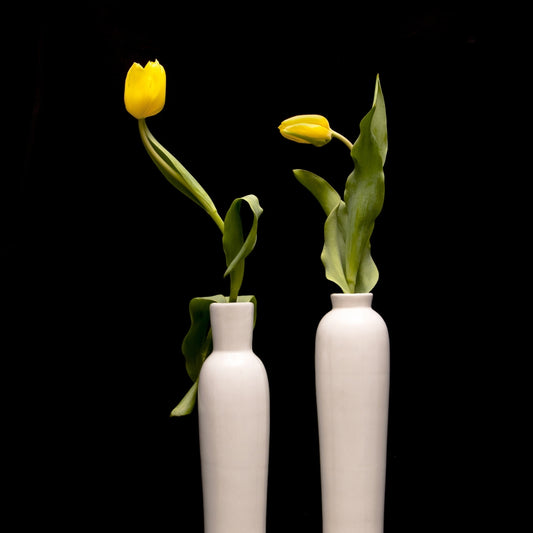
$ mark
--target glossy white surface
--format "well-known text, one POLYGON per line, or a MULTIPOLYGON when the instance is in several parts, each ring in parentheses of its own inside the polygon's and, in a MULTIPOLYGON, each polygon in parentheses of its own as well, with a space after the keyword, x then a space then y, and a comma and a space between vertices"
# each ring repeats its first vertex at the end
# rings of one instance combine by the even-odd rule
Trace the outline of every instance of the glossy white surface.
POLYGON ((254 307, 252 303, 215 303, 210 306, 211 323, 213 332, 213 352, 205 361, 200 374, 198 397, 201 463, 204 506, 204 533, 264 533, 266 529, 266 514, 269 438, 269 388, 267 375, 261 360, 252 352, 253 319, 254 307))
POLYGON ((323 533, 379 533, 383 532, 389 381, 389 338, 385 321, 371 308, 372 294, 331 294, 333 308, 322 318, 317 329, 315 360, 320 449, 323 519, 323 533))

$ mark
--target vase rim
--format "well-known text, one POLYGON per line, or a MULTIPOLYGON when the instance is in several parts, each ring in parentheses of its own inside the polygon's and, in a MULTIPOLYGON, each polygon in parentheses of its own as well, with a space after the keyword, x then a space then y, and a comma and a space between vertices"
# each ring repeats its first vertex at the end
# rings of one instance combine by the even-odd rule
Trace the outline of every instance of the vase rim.
POLYGON ((254 302, 214 302, 209 305, 211 306, 224 306, 228 305, 235 306, 250 306, 248 305, 254 306, 254 302))
POLYGON ((371 307, 373 297, 373 293, 331 293, 330 297, 331 297, 332 306, 335 308, 350 307, 371 307))
POLYGON ((350 297, 364 296, 373 295, 373 293, 372 292, 369 292, 365 293, 331 293, 331 296, 350 297))

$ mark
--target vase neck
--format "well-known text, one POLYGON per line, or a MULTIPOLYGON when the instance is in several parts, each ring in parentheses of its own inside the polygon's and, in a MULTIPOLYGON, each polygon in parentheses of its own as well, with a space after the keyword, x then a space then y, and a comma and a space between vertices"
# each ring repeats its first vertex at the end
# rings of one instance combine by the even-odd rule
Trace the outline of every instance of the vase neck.
POLYGON ((250 302, 238 302, 234 303, 213 303, 210 307, 210 314, 214 351, 244 351, 252 349, 254 310, 254 304, 250 302))
POLYGON ((334 293, 330 295, 333 309, 345 308, 351 308, 360 307, 371 308, 372 303, 373 295, 372 293, 358 293, 348 294, 338 293, 334 293))

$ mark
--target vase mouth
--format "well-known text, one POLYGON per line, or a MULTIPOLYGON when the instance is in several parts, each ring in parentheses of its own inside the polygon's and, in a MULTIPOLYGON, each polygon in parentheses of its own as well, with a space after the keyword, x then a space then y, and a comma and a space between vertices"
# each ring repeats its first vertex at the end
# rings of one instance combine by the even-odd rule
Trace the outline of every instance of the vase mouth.
POLYGON ((356 296, 373 295, 373 293, 371 292, 364 293, 360 292, 362 293, 331 293, 331 297, 332 296, 351 297, 356 296))
POLYGON ((331 293, 331 300, 333 308, 340 308, 363 307, 371 307, 373 297, 373 293, 331 293))
POLYGON ((227 306, 243 307, 243 308, 249 306, 254 306, 253 302, 214 302, 210 304, 210 307, 227 306))

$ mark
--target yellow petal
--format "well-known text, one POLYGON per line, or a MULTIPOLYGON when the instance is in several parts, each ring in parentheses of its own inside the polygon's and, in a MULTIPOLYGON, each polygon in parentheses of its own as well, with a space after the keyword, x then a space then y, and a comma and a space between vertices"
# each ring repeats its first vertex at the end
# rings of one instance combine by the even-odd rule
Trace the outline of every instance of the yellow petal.
POLYGON ((297 115, 285 120, 281 123, 280 127, 285 127, 297 124, 313 124, 321 126, 325 128, 330 128, 328 120, 324 116, 313 114, 306 115, 297 115))
POLYGON ((124 93, 124 100, 127 111, 137 119, 146 118, 154 115, 160 112, 164 107, 166 95, 166 74, 162 65, 157 61, 149 61, 144 68, 139 63, 134 63, 129 70, 126 77, 124 93))
POLYGON ((283 123, 279 127, 281 135, 286 138, 293 141, 306 144, 312 144, 316 146, 322 146, 328 143, 332 137, 332 133, 330 129, 318 124, 302 123, 298 123, 291 125, 287 125, 283 127, 283 123))

